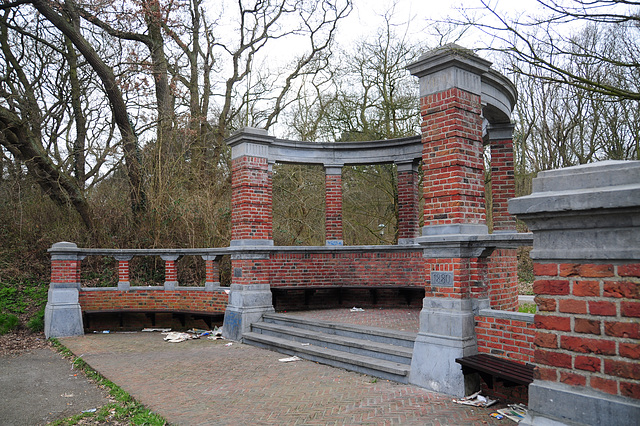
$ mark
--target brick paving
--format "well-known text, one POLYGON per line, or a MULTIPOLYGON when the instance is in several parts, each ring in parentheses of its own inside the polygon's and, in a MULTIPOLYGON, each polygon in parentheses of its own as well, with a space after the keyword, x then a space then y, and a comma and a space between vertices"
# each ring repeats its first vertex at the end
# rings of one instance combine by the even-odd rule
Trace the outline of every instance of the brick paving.
POLYGON ((402 309, 390 308, 364 308, 364 311, 351 312, 350 308, 332 309, 302 311, 284 312, 288 315, 299 316, 320 321, 327 321, 384 328, 398 330, 413 332, 417 333, 419 330, 419 316, 422 308, 406 308, 402 309))
MULTIPOLYGON (((95 334, 61 339, 62 343, 106 377, 119 385, 146 406, 167 419, 173 425, 389 425, 396 424, 419 425, 467 425, 500 424, 510 421, 491 418, 489 414, 495 410, 495 406, 487 409, 453 404, 450 397, 413 386, 395 383, 304 360, 290 363, 279 362, 285 355, 237 343, 227 346, 227 341, 196 340, 175 344, 164 342, 161 333, 132 333, 95 334)), ((361 322, 367 315, 349 317, 361 322)), ((326 312, 306 315, 331 315, 326 312)))

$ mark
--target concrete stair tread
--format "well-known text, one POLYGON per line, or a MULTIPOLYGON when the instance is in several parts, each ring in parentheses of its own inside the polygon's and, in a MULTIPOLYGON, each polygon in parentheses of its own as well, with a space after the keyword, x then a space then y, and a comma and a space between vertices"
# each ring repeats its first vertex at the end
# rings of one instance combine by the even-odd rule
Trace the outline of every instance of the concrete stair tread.
POLYGON ((359 333, 365 335, 367 334, 372 335, 387 337, 392 339, 403 340, 413 343, 417 337, 417 333, 399 330, 394 330, 382 328, 325 321, 318 323, 318 321, 290 315, 271 313, 266 313, 263 317, 263 321, 267 321, 271 320, 288 322, 292 324, 303 324, 311 326, 318 326, 320 323, 324 328, 336 330, 341 330, 359 333))
POLYGON ((263 335, 259 333, 251 332, 243 333, 243 339, 249 343, 253 341, 276 348, 287 350, 287 353, 304 358, 308 356, 316 358, 318 357, 367 368, 384 372, 400 376, 408 376, 410 368, 408 365, 350 353, 314 345, 302 346, 301 343, 281 338, 263 335))
POLYGON ((370 351, 396 355, 397 356, 406 357, 410 360, 414 351, 411 348, 389 344, 376 342, 369 340, 324 333, 295 327, 272 323, 259 322, 252 325, 254 329, 263 330, 267 330, 293 336, 311 341, 322 341, 370 351))

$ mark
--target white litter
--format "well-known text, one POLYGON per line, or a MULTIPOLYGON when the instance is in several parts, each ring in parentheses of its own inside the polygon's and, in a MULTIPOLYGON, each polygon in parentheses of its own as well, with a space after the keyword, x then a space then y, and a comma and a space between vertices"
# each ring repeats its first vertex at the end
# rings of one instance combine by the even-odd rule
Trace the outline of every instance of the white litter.
POLYGON ((362 308, 354 307, 349 310, 352 312, 364 312, 364 309, 362 308))
POLYGON ((310 343, 301 343, 301 346, 310 346, 310 343))
POLYGON ((227 347, 233 346, 232 345, 233 343, 232 344, 231 342, 224 345, 227 347))
POLYGON ((496 400, 492 400, 479 394, 481 392, 477 392, 469 396, 459 399, 454 399, 453 402, 459 404, 475 406, 482 407, 488 407, 496 403, 496 400))
POLYGON ((168 332, 165 337, 164 340, 171 343, 179 343, 194 338, 194 336, 188 333, 178 332, 168 332))
POLYGON ((296 356, 291 356, 293 357, 283 358, 279 359, 280 362, 293 362, 301 360, 302 359, 296 356))
POLYGON ((141 330, 143 331, 141 332, 157 332, 166 333, 171 331, 171 328, 145 328, 141 330))

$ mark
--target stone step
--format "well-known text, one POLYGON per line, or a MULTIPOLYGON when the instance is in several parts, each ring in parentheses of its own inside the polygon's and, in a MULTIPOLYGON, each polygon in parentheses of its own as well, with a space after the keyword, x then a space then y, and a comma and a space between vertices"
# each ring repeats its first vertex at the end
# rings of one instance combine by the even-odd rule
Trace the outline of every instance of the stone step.
POLYGON ((418 333, 373 327, 330 322, 324 321, 320 322, 295 316, 282 314, 268 313, 263 316, 263 321, 267 323, 272 323, 319 332, 327 334, 355 338, 385 344, 400 346, 412 349, 418 333))
POLYGON ((286 339, 301 343, 307 343, 312 345, 370 357, 403 364, 410 365, 413 351, 412 348, 377 342, 370 340, 325 333, 281 324, 260 322, 252 324, 252 331, 265 335, 286 339))
POLYGON ((298 342, 278 337, 265 335, 254 332, 243 333, 243 342, 255 346, 273 350, 286 354, 317 362, 384 379, 407 383, 410 369, 408 365, 365 356, 313 345, 303 346, 298 342))

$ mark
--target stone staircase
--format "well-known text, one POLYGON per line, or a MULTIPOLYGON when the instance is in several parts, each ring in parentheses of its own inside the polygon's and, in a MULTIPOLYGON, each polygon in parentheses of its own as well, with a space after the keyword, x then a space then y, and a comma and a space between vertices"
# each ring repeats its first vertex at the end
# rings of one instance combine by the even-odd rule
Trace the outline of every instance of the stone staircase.
POLYGON ((385 379, 404 383, 408 382, 411 361, 416 333, 394 330, 329 322, 321 322, 283 314, 265 314, 261 322, 253 323, 250 332, 243 335, 244 343, 325 364, 385 379))

